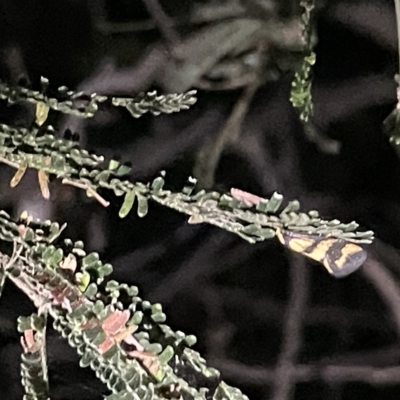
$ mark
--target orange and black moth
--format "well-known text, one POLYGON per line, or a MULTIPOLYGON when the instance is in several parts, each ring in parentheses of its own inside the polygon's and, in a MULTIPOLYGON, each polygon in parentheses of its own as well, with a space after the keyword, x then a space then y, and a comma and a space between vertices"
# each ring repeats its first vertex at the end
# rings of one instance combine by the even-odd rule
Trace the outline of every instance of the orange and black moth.
POLYGON ((291 250, 299 253, 323 264, 330 274, 338 278, 342 278, 350 274, 358 269, 363 264, 366 259, 367 255, 366 251, 358 244, 330 236, 322 236, 314 234, 306 234, 283 230, 279 228, 276 231, 276 235, 280 242, 291 250))

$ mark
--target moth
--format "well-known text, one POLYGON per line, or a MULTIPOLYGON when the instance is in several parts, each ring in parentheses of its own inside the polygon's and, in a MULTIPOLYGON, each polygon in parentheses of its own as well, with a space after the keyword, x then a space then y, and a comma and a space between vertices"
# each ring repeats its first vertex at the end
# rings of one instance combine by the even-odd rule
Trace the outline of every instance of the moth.
MULTIPOLYGON (((337 278, 342 278, 347 276, 358 269, 365 261, 368 253, 360 246, 354 243, 342 239, 329 236, 324 236, 315 234, 297 233, 276 228, 276 236, 282 244, 290 249, 323 264, 330 274, 337 278)), ((235 188, 231 188, 230 192, 233 197, 250 205, 257 205, 263 198, 235 188)))
POLYGON ((359 245, 342 239, 328 236, 324 236, 312 234, 305 234, 286 231, 279 228, 276 231, 276 235, 280 242, 291 250, 299 253, 323 264, 330 274, 337 278, 342 278, 347 276, 358 269, 365 261, 368 253, 359 245))

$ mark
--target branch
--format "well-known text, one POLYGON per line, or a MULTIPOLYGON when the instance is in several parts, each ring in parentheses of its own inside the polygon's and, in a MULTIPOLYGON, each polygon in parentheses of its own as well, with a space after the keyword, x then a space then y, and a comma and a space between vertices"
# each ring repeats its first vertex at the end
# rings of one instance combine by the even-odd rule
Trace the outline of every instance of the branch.
POLYGON ((32 314, 29 318, 20 317, 18 320, 18 330, 23 333, 21 340, 21 344, 23 348, 21 367, 22 383, 25 390, 25 394, 24 399, 49 400, 49 391, 46 354, 46 323, 47 319, 45 315, 40 315, 32 314))
POLYGON ((391 273, 371 254, 369 258, 366 262, 365 266, 362 270, 363 275, 370 281, 380 295, 382 299, 387 305, 392 314, 392 317, 396 327, 397 334, 400 338, 400 290, 398 286, 397 281, 391 273))
MULTIPOLYGON (((293 367, 291 374, 291 380, 297 383, 308 382, 318 380, 331 384, 332 383, 360 382, 367 383, 371 385, 392 385, 400 383, 400 367, 396 366, 379 368, 379 367, 364 366, 354 365, 350 366, 342 365, 320 365, 322 364, 306 365, 300 364, 293 367)), ((271 384, 276 378, 275 370, 271 368, 256 367, 252 367, 233 361, 215 361, 214 365, 220 369, 227 378, 238 383, 245 382, 248 384, 257 384, 262 385, 271 384)))
MULTIPOLYGON (((273 238, 279 229, 288 239, 292 233, 307 240, 342 239, 348 242, 367 244, 373 241, 373 232, 355 232, 359 225, 354 222, 344 224, 337 220, 327 221, 320 218, 317 211, 301 212, 299 201, 291 201, 282 209, 283 196, 275 192, 269 200, 233 188, 230 194, 221 194, 217 192, 195 191, 196 180, 191 178, 188 186, 184 187, 181 193, 176 193, 163 189, 164 179, 160 176, 150 184, 134 183, 119 178, 130 173, 130 168, 114 160, 107 162, 103 157, 80 150, 76 142, 63 139, 56 140, 49 130, 44 134, 36 128, 29 130, 22 128, 17 129, 3 124, 0 127, 1 138, 0 155, 9 162, 15 163, 20 166, 38 169, 49 175, 55 175, 59 178, 68 179, 64 182, 77 182, 85 188, 90 188, 89 195, 94 196, 99 189, 108 189, 118 196, 125 196, 120 212, 120 217, 125 217, 133 207, 136 199, 138 217, 146 216, 148 209, 148 200, 152 200, 190 216, 188 223, 199 223, 206 222, 236 234, 251 243, 273 238), (258 200, 249 202, 248 198, 255 198, 258 200)), ((290 246, 291 240, 281 240, 282 244, 290 246)))
MULTIPOLYGON (((183 397, 190 400, 212 398, 216 400, 230 399, 248 400, 238 389, 232 388, 220 380, 218 371, 207 366, 199 354, 188 348, 196 342, 194 336, 172 331, 165 323, 166 317, 159 304, 153 304, 140 298, 136 287, 104 279, 113 271, 110 264, 102 264, 97 253, 86 254, 80 241, 75 243, 68 239, 60 240, 61 230, 56 223, 44 223, 37 227, 24 224, 15 224, 5 212, 0 212, 0 239, 18 244, 19 248, 14 254, 11 263, 9 257, 2 255, 2 272, 28 296, 39 309, 45 309, 54 320, 54 327, 81 356, 80 367, 90 366, 113 393, 107 400, 113 400, 122 397, 129 399, 162 399, 174 396, 183 397), (120 298, 121 294, 129 299, 124 308, 120 298), (75 272, 78 267, 81 272, 75 272)), ((36 354, 37 344, 29 332, 24 343, 27 352, 31 351, 36 354)), ((29 330, 31 326, 20 329, 29 330)))
POLYGON ((290 291, 291 295, 286 313, 284 319, 283 336, 280 355, 277 364, 275 372, 275 378, 273 382, 272 396, 272 400, 281 400, 290 399, 293 386, 295 382, 292 377, 292 374, 301 345, 303 317, 307 312, 306 308, 308 296, 309 287, 308 269, 304 259, 292 256, 290 266, 290 291))
MULTIPOLYGON (((126 107, 131 114, 136 118, 147 112, 154 114, 178 112, 187 109, 196 102, 195 96, 196 91, 191 91, 181 94, 170 94, 157 96, 156 92, 141 94, 137 98, 120 97, 116 97, 93 94, 89 95, 83 92, 75 92, 70 90, 66 87, 62 86, 57 89, 57 93, 58 97, 49 97, 41 92, 32 90, 21 86, 11 86, 0 80, 0 99, 7 100, 8 103, 14 103, 18 101, 28 101, 42 107, 44 105, 54 110, 84 118, 92 118, 98 110, 100 104, 108 102, 115 106, 126 107)), ((42 77, 42 81, 48 86, 48 80, 42 77)))

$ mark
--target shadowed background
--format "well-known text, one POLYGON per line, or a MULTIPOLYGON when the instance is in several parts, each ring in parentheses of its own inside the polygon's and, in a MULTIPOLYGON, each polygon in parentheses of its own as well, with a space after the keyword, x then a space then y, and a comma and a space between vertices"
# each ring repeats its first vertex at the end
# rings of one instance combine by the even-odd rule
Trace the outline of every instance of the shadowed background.
MULTIPOLYGON (((50 112, 49 122, 62 134, 67 128, 78 133, 84 148, 133 164, 130 179, 147 181, 166 169, 168 188, 180 190, 190 175, 195 175, 203 186, 226 192, 233 186, 266 197, 278 190, 288 200, 299 199, 303 210, 317 209, 324 219, 356 220, 364 229, 374 229, 377 239, 368 249, 369 258, 361 270, 341 281, 333 279, 322 266, 290 253, 275 240, 251 245, 229 233, 208 225, 189 225, 185 216, 151 202, 148 216, 141 220, 132 212, 124 221, 117 218, 122 199, 101 193, 112 204, 106 210, 79 191, 54 181, 50 185, 51 201, 42 200, 34 172, 28 172, 16 189, 9 189, 12 168, 0 166, 0 207, 17 217, 25 208, 41 219, 49 218, 68 223, 67 234, 73 239, 84 239, 89 251, 97 251, 114 266, 113 278, 139 287, 142 297, 163 304, 171 327, 198 336, 197 350, 221 372, 225 381, 239 388, 253 400, 326 399, 397 399, 400 394, 400 167, 397 150, 390 146, 381 124, 396 104, 396 87, 393 77, 398 69, 396 23, 392 1, 318 1, 314 14, 317 62, 313 70, 314 119, 312 132, 306 133, 289 101, 291 80, 302 58, 301 9, 297 0, 199 0, 186 2, 169 0, 61 0, 0 0, 0 79, 38 88, 41 75, 50 79, 50 90, 64 84, 74 90, 128 96, 156 88, 161 94, 198 88, 198 101, 191 109, 178 114, 142 117, 136 121, 125 109, 103 109, 90 121, 50 112)), ((7 282, 0 304, 0 381, 1 399, 22 399, 19 372, 20 347, 15 318, 33 311, 30 302, 7 282)), ((88 369, 80 369, 74 351, 50 330, 48 355, 52 399, 101 399, 106 390, 88 369)), ((29 127, 35 112, 26 104, 7 105, 0 103, 0 122, 29 127)))

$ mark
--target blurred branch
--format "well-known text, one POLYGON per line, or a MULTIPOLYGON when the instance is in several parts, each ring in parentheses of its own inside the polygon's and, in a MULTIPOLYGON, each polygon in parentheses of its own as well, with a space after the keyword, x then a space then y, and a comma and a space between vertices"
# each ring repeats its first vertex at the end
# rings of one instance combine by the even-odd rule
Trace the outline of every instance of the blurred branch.
MULTIPOLYGON (((178 18, 174 19, 174 25, 178 26, 199 25, 212 22, 222 21, 233 18, 237 18, 245 16, 245 10, 238 0, 232 0, 232 1, 220 3, 203 3, 195 2, 191 10, 188 18, 178 18)), ((155 20, 150 20, 150 19, 132 22, 120 22, 116 23, 108 21, 104 11, 104 7, 98 4, 92 9, 96 28, 104 34, 110 34, 134 32, 153 30, 157 28, 157 24, 155 20)))
POLYGON ((391 314, 396 328, 397 334, 400 338, 400 288, 398 282, 395 278, 374 256, 370 254, 361 271, 362 273, 375 288, 384 302, 385 302, 391 314))
POLYGON ((179 43, 180 39, 178 34, 174 28, 174 21, 166 14, 161 6, 157 0, 142 0, 145 5, 147 10, 154 20, 158 28, 162 34, 170 50, 179 43))
POLYGON ((260 84, 259 80, 256 75, 253 82, 244 88, 242 93, 235 105, 228 119, 216 138, 210 138, 206 139, 204 145, 199 150, 197 154, 193 174, 198 180, 200 188, 201 187, 210 189, 214 184, 215 175, 221 155, 228 144, 233 144, 238 140, 243 121, 248 111, 252 99, 260 84))
MULTIPOLYGON (((392 385, 400 383, 400 366, 382 368, 354 365, 350 366, 338 365, 323 365, 319 364, 307 365, 300 364, 292 367, 291 376, 291 381, 298 383, 307 382, 319 380, 330 384, 336 382, 360 382, 375 385, 392 385)), ((274 369, 255 366, 247 366, 238 362, 232 361, 224 361, 214 360, 212 365, 221 370, 225 377, 240 384, 244 382, 263 386, 273 383, 277 377, 274 369)))
MULTIPOLYGON (((164 69, 164 74, 160 79, 160 83, 167 92, 175 91, 179 92, 195 86, 197 82, 222 60, 228 57, 234 58, 260 47, 268 51, 271 46, 288 52, 303 50, 304 40, 301 34, 301 25, 299 17, 284 22, 276 20, 265 21, 249 18, 240 18, 200 28, 187 38, 173 51, 172 56, 164 69)), ((252 68, 257 69, 258 65, 252 68)))
POLYGON ((309 287, 308 268, 304 259, 292 255, 290 258, 290 297, 287 310, 284 317, 283 338, 280 353, 275 370, 275 377, 273 381, 272 396, 272 400, 284 400, 292 398, 291 396, 294 383, 292 373, 299 352, 301 347, 303 317, 307 312, 307 304, 309 287))
MULTIPOLYGON (((231 288, 217 287, 222 301, 225 307, 232 310, 233 314, 243 311, 254 319, 276 323, 281 320, 285 308, 285 304, 268 297, 260 297, 253 295, 250 297, 247 291, 239 288, 231 288)), ((325 325, 332 326, 338 329, 346 328, 351 329, 358 327, 363 329, 371 326, 371 320, 377 320, 380 316, 384 321, 384 316, 379 315, 375 312, 358 310, 352 310, 342 307, 330 305, 321 305, 315 304, 308 307, 307 311, 303 316, 303 322, 305 326, 325 325)))

